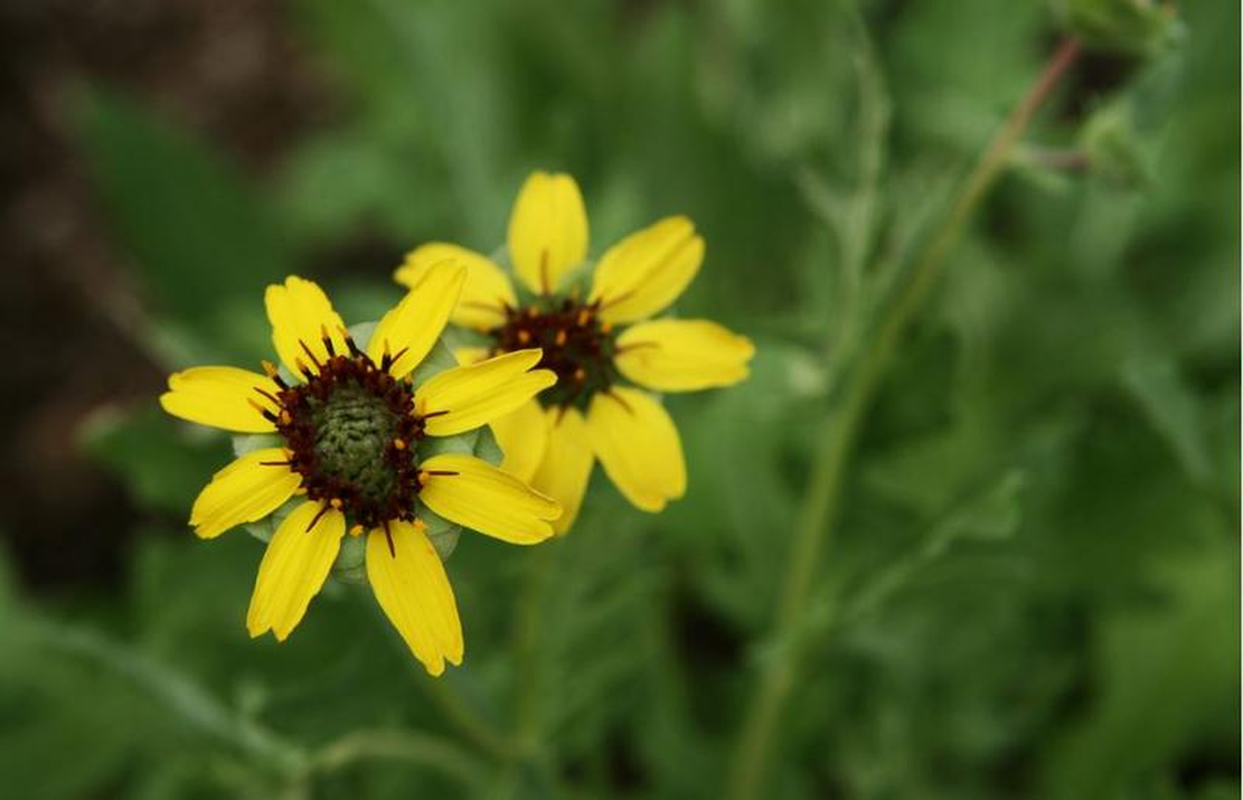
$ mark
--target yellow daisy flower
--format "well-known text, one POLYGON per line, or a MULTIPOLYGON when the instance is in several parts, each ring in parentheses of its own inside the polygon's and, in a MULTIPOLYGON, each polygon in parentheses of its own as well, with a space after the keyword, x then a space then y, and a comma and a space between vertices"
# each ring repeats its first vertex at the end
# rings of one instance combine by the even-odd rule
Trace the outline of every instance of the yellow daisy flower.
POLYGON ((506 257, 518 284, 498 262, 454 244, 431 242, 412 251, 394 277, 407 286, 418 285, 435 263, 451 257, 469 269, 461 299, 451 318, 457 324, 484 334, 483 345, 459 353, 462 362, 536 346, 544 350, 539 365, 556 373, 556 385, 492 425, 504 454, 503 468, 560 502, 565 512, 553 525, 560 534, 567 531, 577 514, 595 460, 599 460, 610 479, 635 507, 655 513, 684 494, 687 479, 678 431, 654 392, 682 392, 731 385, 745 379, 754 348, 750 341, 713 322, 699 319, 653 318, 667 310, 694 278, 704 257, 704 243, 689 218, 674 215, 630 235, 606 250, 591 270, 584 269, 588 251, 588 222, 579 187, 569 175, 535 172, 524 183, 510 217, 506 257))
POLYGON ((233 432, 276 434, 281 445, 245 453, 215 475, 194 503, 190 521, 198 536, 211 539, 238 525, 264 519, 296 496, 305 497, 278 525, 263 557, 246 622, 252 638, 270 631, 282 642, 296 627, 336 561, 345 534, 366 535, 365 570, 377 601, 416 657, 433 676, 463 659, 463 640, 455 599, 443 566, 419 518, 424 508, 450 521, 514 544, 534 544, 553 534, 550 522, 561 514, 558 504, 511 475, 470 454, 424 452, 428 437, 453 437, 513 412, 555 381, 554 372, 535 368, 541 357, 540 349, 519 350, 469 366, 448 369, 415 386, 412 374, 437 343, 469 274, 464 266, 442 261, 429 266, 422 279, 375 327, 364 350, 357 345, 319 286, 295 276, 267 289, 265 301, 275 348, 288 373, 265 361, 263 374, 231 367, 198 367, 173 374, 160 404, 173 416, 233 432))

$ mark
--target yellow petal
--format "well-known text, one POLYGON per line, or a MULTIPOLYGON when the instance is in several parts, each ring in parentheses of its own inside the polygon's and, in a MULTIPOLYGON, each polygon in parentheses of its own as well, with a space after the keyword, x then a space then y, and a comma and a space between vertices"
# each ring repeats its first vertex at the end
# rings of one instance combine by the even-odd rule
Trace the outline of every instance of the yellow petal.
POLYGON ((318 501, 309 501, 299 506, 285 518, 269 543, 262 560, 247 617, 248 632, 252 638, 271 630, 279 641, 284 641, 304 616, 311 600, 320 590, 339 552, 341 539, 345 531, 345 517, 340 511, 332 510, 323 511, 324 505, 318 501))
POLYGON ((421 280, 398 305, 385 314, 376 327, 367 348, 369 356, 379 365, 386 352, 397 359, 388 371, 395 377, 402 378, 420 364, 440 336, 460 296, 467 272, 462 265, 449 261, 442 261, 431 266, 421 280))
POLYGON ((629 380, 659 391, 691 391, 734 384, 749 376, 748 363, 754 353, 754 347, 750 340, 710 321, 701 320, 662 319, 637 324, 628 328, 616 339, 619 349, 614 361, 622 373, 629 380))
POLYGON ((458 304, 451 317, 455 324, 485 330, 498 326, 505 321, 505 308, 518 305, 511 280, 494 262, 480 254, 453 244, 434 242, 419 247, 406 256, 405 263, 395 272, 394 279, 408 287, 414 289, 435 264, 445 261, 453 261, 465 266, 467 273, 458 304))
POLYGON ((541 349, 527 349, 498 356, 470 366, 461 366, 439 373, 417 389, 414 407, 427 416, 425 432, 433 436, 450 436, 477 428, 513 411, 556 382, 556 373, 543 369, 531 371, 543 355, 541 349))
POLYGON ((576 409, 549 408, 547 412, 548 439, 544 455, 530 482, 533 488, 558 501, 563 509, 562 515, 552 523, 557 535, 566 534, 576 518, 588 484, 594 460, 586 424, 581 413, 576 409))
POLYGON ((545 412, 537 401, 531 399, 510 413, 492 420, 491 428, 504 457, 501 465, 502 469, 514 475, 524 482, 529 483, 543 457, 548 438, 548 433, 545 412))
POLYGON ((466 366, 472 365, 487 359, 490 355, 491 351, 489 347, 475 346, 461 346, 453 349, 454 358, 459 365, 466 366))
POLYGON ((262 389, 275 397, 281 390, 266 376, 245 370, 231 367, 197 367, 170 375, 168 383, 170 389, 160 397, 161 406, 171 415, 194 422, 230 431, 248 433, 262 433, 274 431, 275 427, 251 402, 257 403, 273 412, 278 410, 274 403, 256 390, 262 389))
POLYGON ((343 332, 344 323, 321 288, 313 282, 291 275, 283 285, 271 285, 266 290, 265 303, 269 320, 273 328, 273 340, 276 351, 288 369, 299 377, 303 373, 298 367, 299 362, 313 368, 303 344, 321 364, 328 359, 329 354, 323 340, 325 330, 338 354, 347 351, 343 332))
POLYGON ((368 536, 366 548, 366 565, 368 578, 379 605, 417 658, 432 676, 442 674, 445 660, 456 665, 461 663, 464 648, 461 626, 452 589, 439 556, 419 523, 389 522, 388 533, 381 529, 373 530, 368 536), (389 545, 388 535, 392 537, 392 550, 389 545))
POLYGON ((625 323, 648 318, 662 311, 679 297, 697 273, 704 256, 704 241, 695 232, 693 223, 686 217, 677 216, 664 219, 623 239, 603 254, 595 272, 590 300, 601 302, 600 318, 613 323, 625 323))
POLYGON ((508 250, 516 275, 534 292, 548 295, 557 289, 563 276, 586 258, 588 243, 588 221, 579 187, 570 175, 535 172, 526 179, 513 208, 508 226, 508 250))
POLYGON ((475 457, 457 454, 442 454, 429 459, 420 466, 429 474, 419 494, 419 499, 433 511, 451 521, 513 544, 534 544, 548 538, 554 532, 549 523, 561 514, 560 506, 553 500, 531 489, 519 479, 475 457))
POLYGON ((269 462, 286 462, 289 458, 288 452, 282 448, 268 448, 245 454, 217 473, 197 498, 192 509, 190 523, 200 538, 212 538, 237 525, 261 519, 276 510, 291 497, 301 484, 301 476, 291 470, 289 466, 269 462))
POLYGON ((662 405, 647 393, 631 388, 613 388, 610 394, 596 394, 588 411, 587 425, 593 449, 609 477, 627 499, 638 508, 651 512, 662 511, 668 500, 680 498, 685 493, 686 477, 682 448, 676 428, 662 405))

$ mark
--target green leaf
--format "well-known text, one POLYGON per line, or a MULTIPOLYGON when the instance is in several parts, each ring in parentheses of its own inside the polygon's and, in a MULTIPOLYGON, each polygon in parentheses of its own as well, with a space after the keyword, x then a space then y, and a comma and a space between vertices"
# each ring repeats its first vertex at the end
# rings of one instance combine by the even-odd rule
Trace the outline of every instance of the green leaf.
POLYGON ((1176 364, 1167 357, 1152 356, 1130 359, 1122 368, 1122 381, 1138 402, 1155 430, 1166 440, 1185 472, 1195 481, 1204 482, 1212 478, 1211 463, 1198 400, 1179 374, 1176 364))
POLYGON ((180 423, 170 418, 152 403, 129 411, 113 409, 99 412, 87 419, 79 433, 81 444, 90 457, 122 481, 142 504, 188 518, 191 504, 215 471, 224 465, 226 452, 220 439, 199 427, 180 423))
MULTIPOLYGON (((1176 560, 1160 563, 1153 568, 1154 596, 1106 616, 1096 638, 1094 679, 1102 688, 1100 697, 1080 723, 1054 744, 1047 762, 1048 797, 1116 797, 1129 785, 1143 785, 1151 771, 1176 762, 1187 748, 1195 747, 1205 734, 1216 730, 1237 738, 1239 656, 1238 637, 1238 553, 1226 531, 1211 531, 1195 543, 1200 547, 1176 560)), ((1237 739, 1231 751, 1237 753, 1237 739)))
POLYGON ((92 86, 75 95, 75 120, 78 138, 104 204, 124 245, 132 256, 144 289, 150 293, 158 310, 195 332, 204 350, 232 355, 254 355, 256 348, 253 320, 261 319, 262 287, 291 271, 291 249, 264 208, 226 157, 197 141, 195 137, 111 91, 92 86), (239 336, 239 319, 251 319, 252 325, 243 325, 239 336))

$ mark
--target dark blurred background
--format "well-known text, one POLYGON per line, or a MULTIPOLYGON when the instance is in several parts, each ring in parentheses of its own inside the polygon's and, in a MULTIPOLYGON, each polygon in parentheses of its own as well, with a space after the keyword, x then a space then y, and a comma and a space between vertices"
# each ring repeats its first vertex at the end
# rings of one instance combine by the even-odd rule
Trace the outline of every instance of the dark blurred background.
POLYGON ((1238 796, 1239 10, 1236 3, 1181 3, 1171 25, 1156 25, 1148 2, 944 0, 508 3, 188 0, 6 1, 0 8, 0 344, 7 356, 0 386, 0 773, 13 797, 719 796, 758 671, 785 646, 771 625, 820 424, 967 169, 1068 32, 1087 44, 973 219, 884 380, 851 462, 839 526, 799 636, 811 643, 766 784, 768 796, 870 798, 1222 798, 1238 796), (678 311, 723 320, 760 346, 751 381, 733 390, 672 398, 692 476, 688 496, 657 518, 629 509, 599 475, 576 532, 537 555, 466 537, 449 564, 467 632, 467 665, 435 683, 410 662, 358 586, 329 586, 289 643, 248 642, 242 621, 261 546, 240 531, 207 545, 183 525, 196 491, 230 455, 227 440, 165 420, 154 402, 169 371, 194 363, 252 364, 269 351, 261 288, 291 271, 323 281, 349 321, 372 319, 400 296, 389 274, 414 243, 441 238, 488 252, 502 244, 509 205, 524 175, 539 167, 575 173, 592 217, 592 252, 664 214, 689 213, 709 243, 706 265, 678 311))
POLYGON ((4 439, 13 445, 2 466, 6 534, 15 538, 13 554, 32 585, 120 580, 123 541, 138 514, 124 490, 81 456, 76 433, 84 417, 104 406, 140 402, 162 389, 165 366, 151 357, 138 322, 143 289, 130 272, 129 254, 110 223, 78 141, 71 110, 87 85, 107 86, 150 103, 154 113, 168 116, 213 140, 256 175, 268 173, 293 137, 332 117, 331 91, 294 40, 286 10, 276 4, 192 2, 13 2, 2 9, 3 95, 0 158, 4 204, 4 260, 9 278, 3 297, 3 341, 15 356, 5 377, 4 439))

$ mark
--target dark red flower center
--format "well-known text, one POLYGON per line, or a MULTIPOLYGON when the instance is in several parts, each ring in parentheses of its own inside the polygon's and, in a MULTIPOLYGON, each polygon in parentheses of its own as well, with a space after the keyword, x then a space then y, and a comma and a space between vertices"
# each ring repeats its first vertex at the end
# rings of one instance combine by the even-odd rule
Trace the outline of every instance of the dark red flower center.
POLYGON ((329 353, 326 361, 317 360, 307 346, 303 348, 314 367, 304 367, 305 383, 289 385, 278 374, 274 366, 266 363, 264 368, 281 389, 275 396, 264 394, 280 408, 278 412, 265 411, 292 452, 287 465, 302 476, 302 486, 308 498, 345 512, 352 525, 371 530, 394 520, 414 521, 420 483, 420 470, 415 445, 424 435, 426 419, 415 412, 413 387, 408 381, 395 378, 388 370, 397 357, 386 356, 378 366, 348 338, 349 354, 334 353, 330 339, 323 337, 329 353))
POLYGON ((520 308, 507 308, 505 322, 488 332, 494 341, 493 352, 507 352, 538 347, 544 351, 538 366, 554 371, 558 382, 538 397, 544 407, 582 405, 596 392, 607 391, 619 377, 613 362, 616 347, 611 325, 598 317, 599 303, 585 304, 572 297, 560 298, 542 298, 531 305, 520 308))

